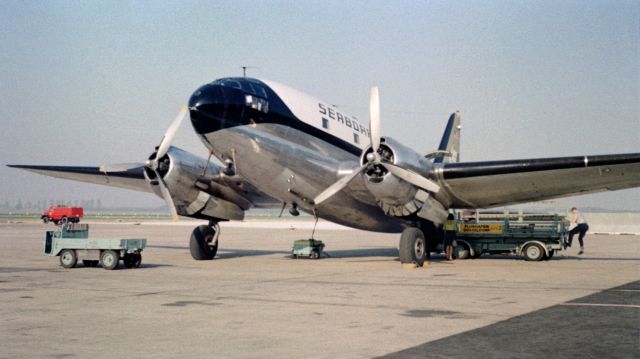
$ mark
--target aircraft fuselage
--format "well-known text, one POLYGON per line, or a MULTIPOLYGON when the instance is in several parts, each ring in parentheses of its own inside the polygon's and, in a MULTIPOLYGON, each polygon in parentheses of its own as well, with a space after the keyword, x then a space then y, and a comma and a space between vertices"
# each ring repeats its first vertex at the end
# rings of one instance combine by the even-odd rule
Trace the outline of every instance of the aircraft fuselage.
MULTIPOLYGON (((369 129, 358 119, 322 101, 278 83, 244 78, 227 78, 203 86, 194 93, 189 102, 193 127, 207 148, 222 162, 232 161, 238 174, 265 193, 284 202, 297 204, 300 209, 310 213, 313 209, 312 198, 337 180, 341 176, 357 168, 361 153, 368 143, 369 129)), ((319 217, 354 228, 387 232, 400 232, 406 222, 386 215, 371 197, 361 181, 354 181, 349 187, 348 193, 339 193, 318 210, 319 217)))

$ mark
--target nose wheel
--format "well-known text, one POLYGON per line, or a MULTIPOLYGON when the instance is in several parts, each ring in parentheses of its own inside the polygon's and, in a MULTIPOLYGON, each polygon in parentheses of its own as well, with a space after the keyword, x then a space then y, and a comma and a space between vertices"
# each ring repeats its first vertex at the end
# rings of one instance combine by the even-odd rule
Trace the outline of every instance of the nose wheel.
POLYGON ((220 231, 220 228, 217 222, 213 222, 208 225, 201 225, 195 228, 192 233, 190 239, 190 252, 194 260, 212 260, 216 255, 218 247, 218 239, 220 231))

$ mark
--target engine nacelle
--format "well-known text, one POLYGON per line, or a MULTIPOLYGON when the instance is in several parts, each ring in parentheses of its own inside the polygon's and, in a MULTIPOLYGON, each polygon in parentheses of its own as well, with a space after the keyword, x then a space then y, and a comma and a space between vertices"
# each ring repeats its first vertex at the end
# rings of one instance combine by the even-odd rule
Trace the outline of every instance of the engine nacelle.
MULTIPOLYGON (((197 218, 242 220, 244 216, 244 210, 249 208, 241 208, 235 203, 209 194, 212 183, 220 177, 223 169, 216 164, 207 161, 190 153, 175 147, 170 147, 166 155, 159 161, 158 172, 165 182, 173 200, 178 214, 197 218)), ((155 172, 145 167, 145 176, 149 182, 150 187, 157 196, 162 197, 155 172)))
MULTIPOLYGON (((428 192, 409 183, 389 172, 384 166, 385 161, 416 173, 427 178, 433 163, 413 150, 388 137, 382 137, 378 151, 382 164, 372 164, 364 173, 366 186, 376 199, 379 205, 387 215, 402 217, 411 215, 418 212, 424 208, 442 207, 439 202, 432 198, 428 192)), ((429 210, 428 219, 435 223, 441 223, 442 214, 446 219, 446 211, 439 211, 437 216, 432 215, 433 210, 429 210)), ((374 151, 370 146, 363 153, 360 160, 361 165, 368 163, 367 155, 374 151)))

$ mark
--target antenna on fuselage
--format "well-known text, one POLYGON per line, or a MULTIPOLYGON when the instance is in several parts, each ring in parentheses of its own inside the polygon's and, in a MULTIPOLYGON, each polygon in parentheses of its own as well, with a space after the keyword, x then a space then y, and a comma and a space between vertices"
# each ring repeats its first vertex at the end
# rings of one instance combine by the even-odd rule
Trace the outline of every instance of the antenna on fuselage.
POLYGON ((246 70, 249 69, 257 69, 260 67, 252 66, 241 66, 241 67, 243 70, 243 77, 246 77, 246 70))

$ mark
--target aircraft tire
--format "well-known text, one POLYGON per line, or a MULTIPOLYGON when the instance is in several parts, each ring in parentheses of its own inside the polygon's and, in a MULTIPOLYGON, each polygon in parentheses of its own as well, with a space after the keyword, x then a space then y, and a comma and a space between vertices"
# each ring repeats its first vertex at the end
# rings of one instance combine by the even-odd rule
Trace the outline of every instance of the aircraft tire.
POLYGON ((210 226, 206 225, 200 225, 193 230, 190 239, 190 252, 194 260, 211 260, 215 257, 218 248, 218 244, 212 245, 210 243, 216 234, 214 229, 210 226))
POLYGON ((401 235, 399 247, 399 256, 401 263, 414 263, 419 266, 423 266, 426 254, 426 242, 424 234, 420 229, 413 227, 409 227, 404 230, 401 235))

